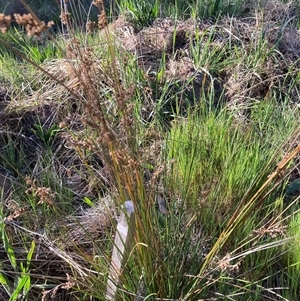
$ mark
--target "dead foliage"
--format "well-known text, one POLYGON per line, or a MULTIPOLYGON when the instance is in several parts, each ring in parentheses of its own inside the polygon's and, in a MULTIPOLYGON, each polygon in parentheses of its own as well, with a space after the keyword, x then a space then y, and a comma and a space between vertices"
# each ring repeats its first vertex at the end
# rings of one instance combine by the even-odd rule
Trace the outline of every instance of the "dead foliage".
MULTIPOLYGON (((111 201, 107 198, 101 208, 100 203, 94 208, 75 213, 60 220, 56 220, 53 225, 43 229, 30 229, 30 226, 22 226, 24 223, 23 219, 26 213, 24 210, 20 211, 15 205, 10 207, 11 213, 9 217, 5 219, 5 230, 13 246, 14 254, 18 264, 26 259, 28 249, 32 241, 35 241, 35 250, 30 265, 31 280, 34 284, 28 297, 31 300, 76 300, 82 295, 77 291, 84 287, 89 278, 91 270, 91 266, 97 265, 97 254, 96 250, 102 245, 106 245, 106 240, 110 239, 110 230, 114 221, 114 210, 109 210, 107 207, 111 201), (51 283, 52 289, 43 290, 39 287, 51 283), (75 274, 78 278, 75 279, 75 274)), ((2 243, 0 245, 0 257, 2 265, 2 270, 11 281, 18 276, 18 272, 11 272, 11 268, 9 259, 2 243)), ((103 264, 108 264, 108 260, 104 259, 103 264)))

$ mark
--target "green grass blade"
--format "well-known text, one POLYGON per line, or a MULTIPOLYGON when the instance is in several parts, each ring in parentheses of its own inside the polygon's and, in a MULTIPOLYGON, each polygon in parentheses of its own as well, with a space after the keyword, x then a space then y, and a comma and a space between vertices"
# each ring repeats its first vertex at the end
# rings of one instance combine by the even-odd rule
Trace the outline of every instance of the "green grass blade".
POLYGON ((29 269, 29 268, 31 261, 35 248, 35 241, 33 240, 31 244, 31 246, 27 255, 27 260, 26 273, 29 269))
POLYGON ((5 275, 1 272, 0 273, 0 283, 5 286, 9 285, 8 284, 8 281, 5 275))
MULTIPOLYGON (((17 300, 21 291, 25 286, 28 287, 28 280, 30 283, 30 278, 28 275, 22 275, 20 279, 16 288, 10 298, 9 301, 13 301, 17 300)), ((30 284, 29 282, 29 286, 30 284)))
POLYGON ((4 228, 3 230, 2 237, 5 250, 10 261, 11 265, 15 271, 17 267, 16 259, 13 248, 12 247, 9 241, 9 239, 5 230, 4 228))

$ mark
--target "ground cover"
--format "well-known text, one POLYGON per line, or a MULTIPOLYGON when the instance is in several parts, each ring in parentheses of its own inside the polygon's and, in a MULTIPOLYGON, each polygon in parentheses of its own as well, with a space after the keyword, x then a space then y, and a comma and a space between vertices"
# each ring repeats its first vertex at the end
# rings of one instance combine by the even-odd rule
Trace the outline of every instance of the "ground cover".
MULTIPOLYGON (((84 15, 70 0, 62 8, 62 24, 41 23, 28 15, 14 18, 22 27, 9 26, 10 17, 0 15, 0 108, 0 179, 1 189, 0 300, 105 300, 110 263, 118 217, 126 200, 132 200, 136 211, 134 246, 118 283, 118 300, 298 300, 300 295, 299 278, 299 237, 300 145, 299 77, 300 71, 300 25, 299 4, 270 1, 228 4, 222 1, 206 2, 132 1, 110 2, 94 1, 84 15), (97 9, 99 14, 96 20, 89 12, 97 9)), ((23 7, 34 17, 34 12, 23 3, 23 7)), ((42 12, 45 4, 41 3, 36 12, 42 12)))

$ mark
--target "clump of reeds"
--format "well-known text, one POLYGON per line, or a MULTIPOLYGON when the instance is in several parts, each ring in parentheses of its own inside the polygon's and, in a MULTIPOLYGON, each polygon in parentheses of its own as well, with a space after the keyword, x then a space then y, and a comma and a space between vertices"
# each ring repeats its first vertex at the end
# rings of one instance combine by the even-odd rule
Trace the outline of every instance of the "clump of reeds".
MULTIPOLYGON (((221 294, 236 296, 254 292, 250 282, 252 274, 247 275, 245 257, 269 248, 262 239, 280 237, 286 234, 279 217, 270 217, 268 213, 272 204, 269 198, 288 176, 290 163, 300 152, 299 146, 292 151, 272 170, 277 158, 273 156, 255 179, 251 179, 251 188, 238 198, 236 190, 227 195, 225 190, 230 188, 230 180, 240 174, 240 184, 244 178, 237 164, 235 174, 229 173, 238 158, 245 162, 248 157, 249 145, 255 144, 254 140, 241 138, 247 134, 232 124, 224 111, 220 115, 206 112, 198 119, 191 113, 185 118, 180 117, 171 125, 175 132, 177 122, 183 130, 158 146, 153 152, 158 158, 165 150, 164 159, 155 158, 146 178, 146 165, 139 120, 135 114, 134 100, 138 87, 120 79, 120 65, 118 61, 116 45, 111 37, 102 0, 96 0, 92 4, 99 9, 98 22, 87 22, 88 32, 99 31, 106 39, 106 60, 98 58, 96 50, 83 42, 73 34, 72 16, 64 5, 61 17, 62 22, 70 31, 64 64, 73 80, 73 85, 62 85, 76 101, 76 110, 80 115, 79 127, 82 131, 73 131, 67 119, 61 123, 61 130, 65 130, 67 146, 76 150, 88 173, 94 172, 96 168, 90 160, 92 153, 107 171, 105 181, 105 192, 111 195, 117 208, 128 199, 132 200, 135 210, 135 235, 128 262, 120 274, 119 299, 148 298, 175 300, 197 300, 205 298, 219 298, 221 294), (250 239, 238 240, 245 232, 253 234, 250 239), (200 124, 202 132, 196 131, 193 137, 190 132, 200 124), (238 142, 241 147, 231 151, 232 146, 238 142), (222 130, 211 125, 220 122, 222 130), (265 214, 257 226, 259 214, 265 214), (212 228, 202 224, 204 220, 209 222, 212 228), (209 125, 214 129, 208 134, 209 125), (229 206, 223 210, 221 204, 229 206), (181 155, 184 163, 179 164, 181 155), (211 173, 204 174, 212 167, 211 173), (228 122, 221 123, 224 117, 228 122), (207 122, 202 125, 201 118, 207 122), (265 209, 264 202, 270 207, 265 209), (191 128, 186 127, 191 121, 191 128), (240 157, 241 149, 245 150, 240 157), (202 144, 194 143, 201 140, 202 144), (223 134, 223 139, 217 140, 223 134), (175 153, 175 158, 169 158, 175 153), (226 214, 232 212, 231 217, 226 214)), ((60 257, 60 268, 48 269, 52 277, 65 274, 63 280, 57 278, 58 285, 42 295, 54 298, 58 293, 58 289, 78 291, 95 298, 104 299, 107 276, 114 236, 109 236, 109 242, 96 244, 95 236, 113 225, 114 216, 106 216, 106 210, 97 214, 92 208, 81 215, 74 215, 67 224, 58 223, 61 237, 53 241, 47 240, 45 236, 22 229, 29 236, 36 235, 45 247, 55 254, 55 263, 60 257), (87 251, 82 245, 87 245, 91 248, 87 251)), ((54 206, 57 195, 47 187, 37 185, 35 181, 29 180, 26 196, 35 196, 38 205, 54 206)), ((37 35, 51 26, 35 19, 33 14, 16 17, 30 35, 37 35)), ((11 206, 10 222, 24 213, 20 208, 11 206)), ((1 15, 4 30, 8 27, 10 19, 1 15)), ((272 241, 272 246, 282 246, 288 240, 272 241)), ((154 128, 152 136, 162 138, 154 128)), ((85 202, 93 207, 93 202, 85 197, 85 202)), ((52 76, 45 70, 46 76, 52 76)), ((96 169, 96 176, 101 173, 96 169)), ((18 225, 11 223, 19 230, 18 225)))

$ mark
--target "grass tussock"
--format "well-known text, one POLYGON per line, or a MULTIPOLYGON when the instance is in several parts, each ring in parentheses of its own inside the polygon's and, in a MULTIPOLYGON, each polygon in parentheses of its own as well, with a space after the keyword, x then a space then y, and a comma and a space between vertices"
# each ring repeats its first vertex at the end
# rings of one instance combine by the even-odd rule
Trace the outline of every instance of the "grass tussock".
POLYGON ((218 1, 151 1, 145 2, 128 0, 109 4, 94 0, 84 14, 76 5, 87 7, 85 2, 62 1, 60 23, 39 20, 34 12, 34 6, 21 1, 26 14, 0 14, 0 188, 1 195, 0 218, 0 296, 0 300, 270 300, 298 300, 300 295, 299 280, 299 160, 300 156, 299 99, 299 53, 300 41, 298 4, 272 0, 245 4, 235 1, 234 6, 218 1), (133 235, 127 259, 115 279, 111 273, 111 259, 119 217, 127 200, 131 200, 134 208, 133 235), (107 294, 109 281, 117 287, 116 295, 111 297, 107 294))

